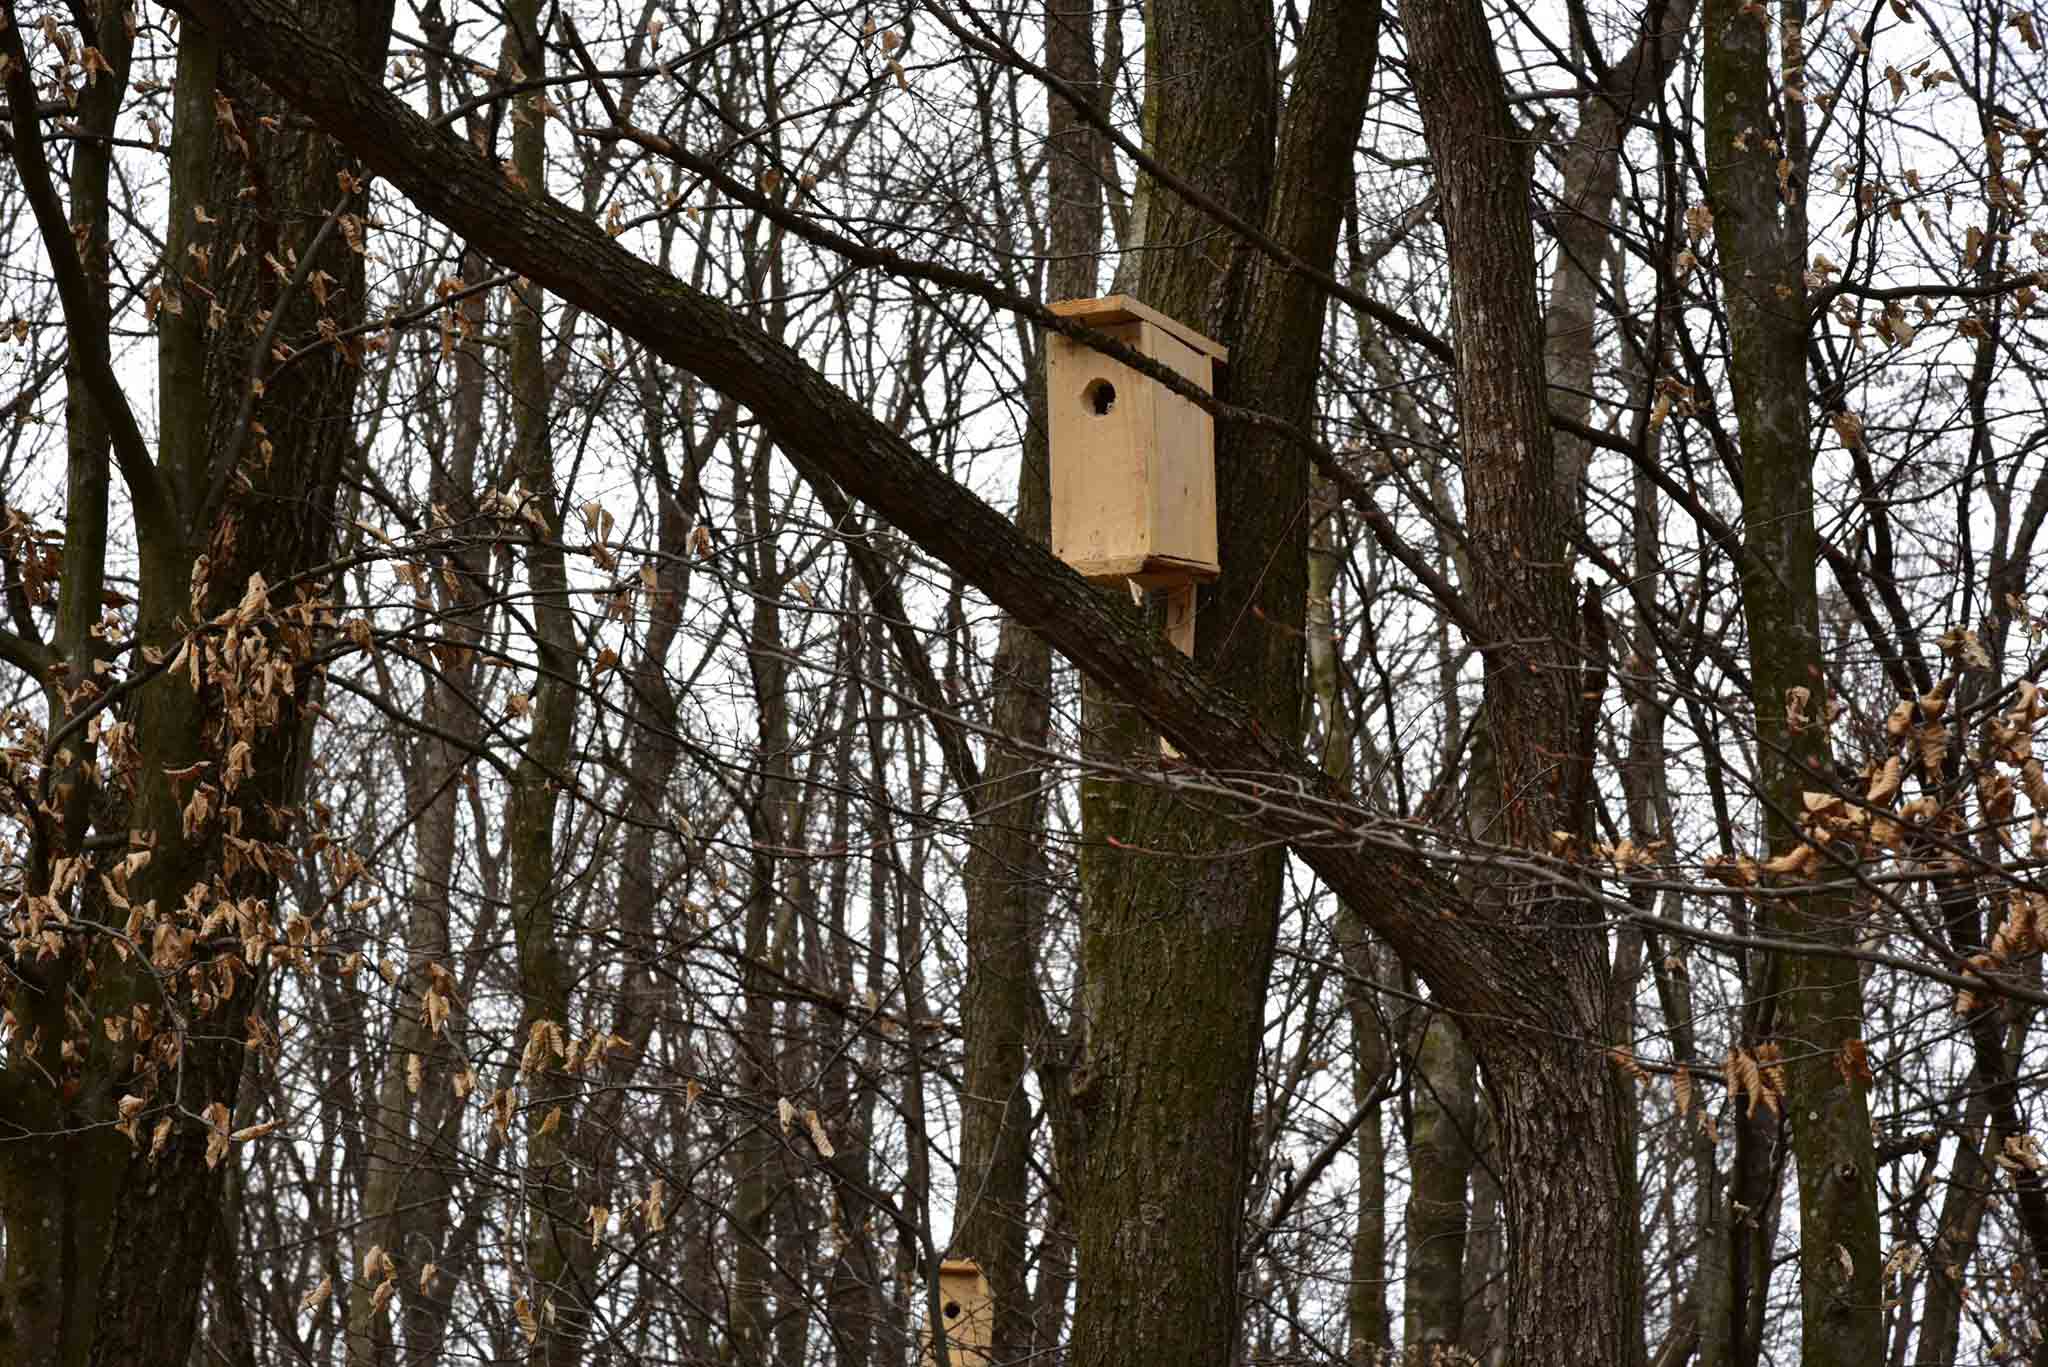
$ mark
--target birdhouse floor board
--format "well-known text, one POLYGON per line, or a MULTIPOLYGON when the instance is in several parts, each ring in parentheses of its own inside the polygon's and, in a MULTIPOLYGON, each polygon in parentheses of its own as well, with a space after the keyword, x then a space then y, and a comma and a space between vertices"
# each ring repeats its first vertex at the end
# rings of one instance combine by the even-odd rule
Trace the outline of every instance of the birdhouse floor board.
POLYGON ((1188 582, 1210 582, 1218 576, 1219 568, 1213 564, 1160 556, 1129 556, 1070 562, 1075 570, 1091 582, 1102 584, 1133 582, 1146 589, 1165 588, 1188 582))

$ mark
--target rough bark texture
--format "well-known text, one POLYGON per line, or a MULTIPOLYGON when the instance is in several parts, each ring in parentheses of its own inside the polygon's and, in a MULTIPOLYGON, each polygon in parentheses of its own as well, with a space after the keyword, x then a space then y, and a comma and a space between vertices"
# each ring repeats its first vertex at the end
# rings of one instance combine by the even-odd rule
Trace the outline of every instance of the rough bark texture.
MULTIPOLYGON (((1532 287, 1534 254, 1528 211, 1528 170, 1483 12, 1474 0, 1458 0, 1408 13, 1412 60, 1434 74, 1420 89, 1425 132, 1436 168, 1450 258, 1466 508, 1472 546, 1470 599, 1490 639, 1482 641, 1487 761, 1474 807, 1499 814, 1490 840, 1520 849, 1546 849, 1552 830, 1579 830, 1583 821, 1557 757, 1577 753, 1570 720, 1578 715, 1570 581, 1563 565, 1571 508, 1560 494, 1545 402, 1542 327, 1532 287)), ((1603 1041, 1610 1024, 1607 954, 1598 922, 1581 907, 1502 872, 1481 874, 1475 901, 1501 923, 1522 1018, 1513 1025, 1474 1017, 1466 1022, 1495 1103, 1513 1256, 1510 1280, 1513 1361, 1626 1363, 1637 1336, 1639 1285, 1634 1249, 1635 1192, 1624 1144, 1629 1103, 1612 1068, 1580 1041, 1603 1041)))
MULTIPOLYGON (((1797 101, 1782 102, 1784 148, 1766 142, 1778 122, 1771 46, 1784 36, 1780 73, 1787 83, 1802 80, 1799 32, 1804 6, 1786 8, 1782 28, 1732 0, 1710 0, 1703 11, 1709 186, 1729 342, 1729 374, 1741 439, 1744 525, 1741 592, 1750 641, 1751 681, 1766 832, 1773 854, 1798 848, 1803 791, 1828 788, 1831 773, 1819 624, 1812 449, 1806 393, 1805 178, 1803 114, 1797 101)), ((1776 1027, 1787 1062, 1789 1111, 1800 1201, 1803 1360, 1821 1367, 1878 1361, 1883 1351, 1875 1161, 1866 1091, 1844 1050, 1860 1040, 1862 1011, 1858 966, 1844 957, 1789 955, 1779 964, 1776 1027)), ((1849 899, 1838 894, 1777 903, 1775 931, 1825 947, 1852 944, 1855 932, 1849 899)))
MULTIPOLYGON (((1132 1342, 1169 1361, 1227 1361, 1239 1322, 1238 1252, 1250 1147, 1250 1098, 1279 909, 1281 850, 1253 845, 1228 813, 1138 785, 1090 779, 1083 788, 1083 1004, 1087 1037, 1078 1105, 1085 1134, 1073 1205, 1081 1261, 1072 1351, 1087 1366, 1127 1362, 1132 1342)), ((1370 76, 1376 6, 1319 4, 1311 14, 1289 108, 1276 145, 1271 8, 1241 0, 1156 5, 1149 13, 1146 116, 1149 151, 1219 201, 1328 269, 1370 76)), ((1195 659, 1249 703, 1254 725, 1284 741, 1294 737, 1301 714, 1309 468, 1267 433, 1218 426, 1219 579, 1199 594, 1195 659)), ((1298 422, 1308 416, 1320 338, 1321 298, 1301 280, 1267 268, 1176 195, 1152 187, 1139 295, 1233 349, 1225 390, 1234 400, 1298 422)), ((1100 758, 1139 767, 1158 761, 1148 727, 1093 708, 1091 747, 1100 758)))
MULTIPOLYGON (((171 658, 194 620, 207 621, 239 603, 253 573, 274 587, 277 609, 297 601, 293 577, 327 560, 334 486, 349 449, 356 374, 330 349, 272 374, 253 429, 243 420, 257 312, 275 310, 281 340, 311 337, 322 314, 346 327, 361 298, 361 268, 338 233, 311 249, 337 198, 337 173, 353 164, 321 134, 289 119, 267 128, 259 118, 282 107, 242 66, 217 62, 204 36, 181 50, 162 320, 163 377, 155 459, 141 446, 128 400, 112 385, 92 393, 71 452, 87 460, 108 430, 135 510, 141 576, 138 643, 171 658), (304 288, 289 292, 263 262, 273 252, 280 260, 312 255, 336 283, 337 307, 320 309, 304 288), (211 251, 202 287, 186 247, 211 251), (233 128, 216 119, 215 88, 233 114, 233 128), (193 206, 205 205, 217 222, 195 227, 193 206)), ((258 966, 215 966, 203 990, 180 981, 172 1000, 195 1028, 173 1032, 161 987, 140 955, 122 958, 108 937, 76 937, 56 958, 13 965, 7 1003, 21 1022, 0 1087, 0 1130, 33 1137, 0 1145, 0 1219, 5 1219, 7 1259, 0 1299, 0 1359, 25 1364, 183 1364, 189 1359, 200 1294, 218 1235, 216 1221, 191 1217, 220 1205, 227 1168, 206 1163, 207 1131, 174 1118, 161 1153, 148 1155, 152 1129, 174 1099, 193 1112, 217 1101, 234 1111, 258 966), (139 1147, 109 1127, 122 1094, 147 1096, 139 1147), (151 1008, 160 1027, 146 1047, 132 1028, 116 1041, 100 1030, 103 1018, 134 1020, 137 1006, 151 1008), (53 1065, 57 1042, 74 1033, 63 1008, 77 1002, 91 1031, 73 1063, 53 1065)), ((284 686, 278 721, 251 734, 250 771, 188 830, 185 791, 165 773, 204 761, 219 784, 232 734, 223 690, 172 671, 137 689, 118 716, 135 726, 134 793, 64 792, 67 829, 44 832, 30 891, 48 895, 49 854, 83 841, 87 816, 104 830, 132 829, 154 845, 150 862, 126 880, 130 905, 154 904, 154 925, 176 936, 199 925, 186 898, 243 900, 269 918, 276 881, 226 842, 230 809, 243 841, 289 844, 301 736, 293 679, 284 686)), ((296 17, 345 61, 377 66, 383 52, 389 7, 315 7, 296 17)), ((74 338, 98 330, 101 340, 75 350, 86 366, 105 357, 104 310, 76 296, 64 301, 74 338)), ((128 910, 101 903, 88 874, 92 919, 122 924, 128 910)), ((267 646, 289 655, 304 642, 259 625, 267 646)), ((105 466, 72 479, 104 483, 105 466)))
MULTIPOLYGON (((1238 1240, 1249 1144, 1247 1072, 1254 1060, 1280 882, 1273 855, 1218 857, 1245 843, 1241 832, 1140 786, 1096 777, 1083 780, 1082 931, 1083 1056, 1074 1083, 1084 1143, 1072 1185, 1079 1260, 1073 1347, 1076 1361, 1089 1367, 1121 1361, 1132 1341, 1149 1343, 1174 1360, 1211 1360, 1234 1344, 1237 1321, 1238 1240)), ((1195 167, 1203 187, 1246 217, 1262 217, 1272 155, 1270 40, 1260 5, 1224 2, 1158 5, 1148 14, 1145 122, 1148 148, 1167 165, 1195 167)), ((1180 201, 1152 187, 1137 295, 1231 347, 1236 345, 1237 302, 1224 274, 1229 244, 1180 201)), ((1237 572, 1240 556, 1263 557, 1284 486, 1243 509, 1224 491, 1234 464, 1227 431, 1218 430, 1219 561, 1229 567, 1216 589, 1241 595, 1253 579, 1237 572)), ((1084 717, 1086 753, 1102 763, 1147 766, 1157 751, 1143 720, 1097 689, 1084 717)), ((1283 660, 1240 681, 1257 723, 1290 736, 1299 705, 1290 694, 1300 671, 1283 660)), ((1258 654, 1259 636, 1226 640, 1213 613, 1197 613, 1197 660, 1217 670, 1226 647, 1242 662, 1258 654)), ((1300 601, 1276 583, 1267 606, 1288 621, 1300 601)))

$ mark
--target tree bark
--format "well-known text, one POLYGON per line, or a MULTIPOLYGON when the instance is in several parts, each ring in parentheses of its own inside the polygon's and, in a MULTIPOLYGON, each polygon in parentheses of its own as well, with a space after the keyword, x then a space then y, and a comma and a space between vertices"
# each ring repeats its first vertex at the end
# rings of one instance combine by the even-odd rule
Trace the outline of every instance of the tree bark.
MULTIPOLYGON (((1138 784, 1089 778, 1083 783, 1082 939, 1085 1051, 1076 1103, 1084 1139, 1071 1205, 1080 1247, 1073 1358, 1087 1367, 1126 1361, 1133 1341, 1167 1361, 1225 1362, 1235 1351, 1239 1318, 1239 1241, 1250 1162, 1250 1105, 1281 894, 1282 851, 1253 844, 1230 814, 1138 784)), ((1276 140, 1271 8, 1245 0, 1159 4, 1149 13, 1145 121, 1150 154, 1323 269, 1331 262, 1370 77, 1379 7, 1318 3, 1308 17, 1295 84, 1276 140)), ((1302 711, 1308 472, 1268 431, 1223 424, 1217 430, 1218 579, 1198 594, 1195 660, 1248 701, 1254 726, 1283 741, 1296 735, 1302 711)), ((1308 417, 1320 347, 1322 298, 1301 279, 1253 259, 1187 202, 1156 185, 1149 190, 1140 296, 1233 349, 1226 391, 1235 400, 1298 423, 1308 417)), ((1157 763, 1153 734, 1131 710, 1094 708, 1087 719, 1091 752, 1112 763, 1145 769, 1157 763)))
MULTIPOLYGON (((6 997, 19 1022, 0 1095, 5 1129, 36 1137, 0 1147, 0 1219, 6 1222, 7 1263, 0 1295, 0 1350, 19 1364, 184 1364, 217 1232, 212 1219, 233 1155, 208 1157, 209 1130, 179 1117, 217 1105, 234 1116, 248 1016, 268 954, 244 949, 280 935, 270 864, 288 858, 293 842, 310 617, 291 618, 299 600, 292 581, 328 560, 334 489, 349 454, 357 372, 329 349, 277 368, 264 353, 265 396, 245 413, 259 316, 269 310, 285 343, 360 320, 362 267, 339 233, 318 232, 335 206, 362 213, 363 199, 336 186, 351 163, 324 135, 289 119, 266 123, 283 106, 241 65, 218 60, 206 36, 187 33, 181 51, 161 304, 161 404, 154 457, 141 443, 133 409, 108 372, 105 307, 84 290, 64 300, 81 374, 93 387, 71 453, 87 463, 106 430, 135 511, 140 594, 130 678, 186 647, 202 660, 198 689, 182 669, 142 682, 112 716, 133 725, 132 791, 92 791, 82 770, 52 792, 63 823, 37 831, 29 893, 51 899, 55 862, 87 835, 86 819, 150 851, 145 867, 120 867, 128 848, 97 862, 78 894, 93 922, 136 925, 135 953, 113 937, 73 935, 53 958, 15 964, 6 997), (278 592, 266 611, 236 625, 249 652, 288 665, 272 711, 222 647, 223 633, 192 630, 238 607, 256 575, 278 592), (333 308, 276 278, 265 255, 317 264, 336 285, 333 308), (224 904, 234 909, 227 949, 198 942, 205 914, 224 904), (111 1128, 122 1096, 140 1098, 135 1141, 111 1128), (207 789, 211 811, 186 817, 197 787, 207 789), (168 774, 199 764, 204 772, 182 783, 168 774), (110 874, 121 901, 95 883, 110 874), (215 220, 202 231, 195 206, 215 220)), ((351 64, 381 64, 389 7, 311 7, 296 18, 351 64)), ((17 159, 41 157, 30 86, 20 66, 8 84, 17 159)), ((53 261, 61 278, 77 265, 75 243, 60 232, 53 261)), ((10 9, 4 43, 18 63, 21 30, 10 9)), ((101 556, 104 542, 67 546, 67 555, 101 556)), ((95 572, 79 561, 70 582, 82 589, 95 572)), ((47 166, 24 169, 25 179, 47 186, 47 166)), ((121 11, 106 7, 101 22, 118 30, 121 11)), ((98 613, 97 594, 69 606, 98 613)), ((101 483, 105 468, 72 473, 101 483)))
MULTIPOLYGON (((1456 0, 1408 12, 1411 60, 1433 73, 1419 88, 1425 134, 1436 169, 1449 254, 1471 567, 1470 600, 1489 639, 1483 640, 1485 756, 1473 805, 1496 816, 1491 840, 1514 849, 1547 850, 1552 832, 1582 830, 1584 793, 1575 793, 1556 757, 1577 755, 1578 675, 1564 539, 1574 514, 1559 488, 1545 397, 1542 324, 1533 291, 1534 253, 1528 210, 1529 162, 1508 107, 1491 33, 1477 0, 1456 0)), ((1474 901, 1492 912, 1512 944, 1508 965, 1521 1007, 1514 1026, 1482 1016, 1465 1018, 1495 1104, 1511 1244, 1509 1361, 1627 1363, 1638 1336, 1639 1300, 1632 1156, 1625 1153, 1630 1105, 1614 1068, 1576 1041, 1608 1042, 1611 992, 1602 924, 1587 908, 1503 871, 1480 871, 1474 901)))
MULTIPOLYGON (((1751 687, 1767 840, 1774 855, 1795 851, 1806 843, 1798 824, 1806 789, 1831 789, 1832 773, 1820 639, 1813 467, 1806 388, 1807 299, 1804 281, 1806 164, 1803 104, 1783 99, 1782 148, 1768 142, 1780 122, 1772 66, 1773 39, 1784 40, 1778 72, 1789 85, 1802 82, 1802 4, 1787 5, 1780 26, 1733 0, 1708 0, 1703 9, 1709 191, 1729 341, 1729 375, 1741 439, 1744 530, 1740 593, 1751 645, 1751 687)), ((1804 1360, 1818 1367, 1876 1362, 1883 1353, 1876 1173, 1866 1084, 1849 1051, 1861 1048, 1862 1004, 1858 965, 1844 957, 1787 954, 1778 966, 1777 1030, 1786 1061, 1788 1110, 1800 1197, 1802 1336, 1804 1360)), ((1777 901, 1776 932, 1826 947, 1853 944, 1856 933, 1851 899, 1837 894, 1777 901)))

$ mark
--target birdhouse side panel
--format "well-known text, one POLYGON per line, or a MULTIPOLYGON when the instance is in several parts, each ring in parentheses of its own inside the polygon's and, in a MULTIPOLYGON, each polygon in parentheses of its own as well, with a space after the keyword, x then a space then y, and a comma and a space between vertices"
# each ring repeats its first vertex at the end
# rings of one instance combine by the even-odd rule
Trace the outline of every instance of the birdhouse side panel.
MULTIPOLYGON (((1213 576, 1217 570, 1215 458, 1214 422, 1208 413, 1186 397, 1158 388, 1154 420, 1156 448, 1150 484, 1152 541, 1149 552, 1158 570, 1184 565, 1196 577, 1213 576)), ((1168 365, 1207 392, 1213 392, 1213 362, 1210 356, 1189 346, 1171 332, 1147 324, 1144 344, 1145 353, 1168 365)))
MULTIPOLYGON (((1116 582, 1141 569, 1156 544, 1154 483, 1157 445, 1157 386, 1122 363, 1057 335, 1048 338, 1048 419, 1050 446, 1053 552, 1092 581, 1116 582)), ((1106 333, 1135 348, 1142 348, 1141 323, 1105 327, 1106 333)))

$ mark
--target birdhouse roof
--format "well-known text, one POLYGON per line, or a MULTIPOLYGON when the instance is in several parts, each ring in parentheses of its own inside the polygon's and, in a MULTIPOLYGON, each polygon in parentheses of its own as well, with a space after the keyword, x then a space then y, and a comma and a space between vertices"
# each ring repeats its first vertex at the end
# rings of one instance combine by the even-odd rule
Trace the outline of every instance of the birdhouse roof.
POLYGON ((1188 346, 1213 358, 1219 363, 1228 363, 1228 349, 1198 332, 1127 295, 1118 294, 1095 299, 1058 301, 1049 305, 1051 312, 1091 327, 1099 328, 1139 321, 1147 322, 1169 333, 1188 346))

